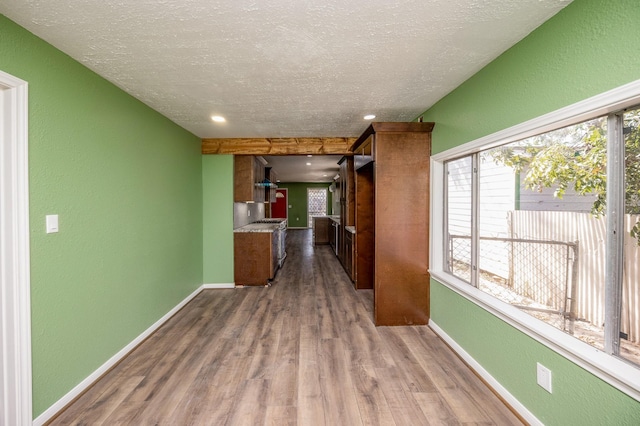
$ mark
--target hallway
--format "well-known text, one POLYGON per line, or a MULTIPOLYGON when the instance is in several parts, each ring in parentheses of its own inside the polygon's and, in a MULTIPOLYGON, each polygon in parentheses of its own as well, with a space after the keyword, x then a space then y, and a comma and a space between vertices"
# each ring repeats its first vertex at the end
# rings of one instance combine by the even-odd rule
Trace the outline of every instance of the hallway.
POLYGON ((374 327, 373 322, 373 291, 355 290, 329 246, 312 246, 310 230, 289 230, 287 244, 288 257, 271 287, 250 287, 222 290, 205 290, 49 424, 222 425, 348 425, 522 424, 519 420, 457 357, 427 326, 397 327, 374 327))

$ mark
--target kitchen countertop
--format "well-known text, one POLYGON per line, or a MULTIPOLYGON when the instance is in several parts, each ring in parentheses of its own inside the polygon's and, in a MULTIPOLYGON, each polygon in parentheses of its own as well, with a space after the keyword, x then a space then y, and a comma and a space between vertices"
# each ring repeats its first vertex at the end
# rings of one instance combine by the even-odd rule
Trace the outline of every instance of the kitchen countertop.
POLYGON ((312 216, 315 218, 327 218, 337 223, 340 223, 340 216, 338 215, 326 215, 322 216, 312 216))
POLYGON ((234 232, 266 232, 264 233, 273 232, 279 228, 280 224, 286 220, 282 219, 266 219, 270 223, 258 223, 256 222, 234 229, 234 232))
MULTIPOLYGON (((340 215, 327 215, 325 216, 314 216, 314 218, 327 218, 340 225, 341 221, 340 215)), ((345 230, 353 234, 355 234, 356 233, 355 226, 345 226, 345 230)))

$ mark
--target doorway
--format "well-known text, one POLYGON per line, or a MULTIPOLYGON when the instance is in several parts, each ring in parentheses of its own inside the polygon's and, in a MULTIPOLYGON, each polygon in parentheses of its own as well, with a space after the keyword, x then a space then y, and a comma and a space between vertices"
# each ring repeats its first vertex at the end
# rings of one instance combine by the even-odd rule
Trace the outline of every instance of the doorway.
POLYGON ((276 201, 271 204, 271 218, 277 218, 288 219, 288 188, 280 188, 276 190, 276 201))
POLYGON ((0 133, 1 137, 0 152, 0 233, 3 237, 0 241, 0 255, 2 266, 0 274, 0 364, 2 376, 0 383, 0 424, 32 424, 31 348, 29 254, 28 175, 27 121, 28 113, 27 105, 28 97, 27 82, 0 71, 0 133))
POLYGON ((327 216, 328 191, 326 188, 307 188, 307 196, 308 216, 307 227, 312 227, 313 219, 311 219, 315 216, 327 216))

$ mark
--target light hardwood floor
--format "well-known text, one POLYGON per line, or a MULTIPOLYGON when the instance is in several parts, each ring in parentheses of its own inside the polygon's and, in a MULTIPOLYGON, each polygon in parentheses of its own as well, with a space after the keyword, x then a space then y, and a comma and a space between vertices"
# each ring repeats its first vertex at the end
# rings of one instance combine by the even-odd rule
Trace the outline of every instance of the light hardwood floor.
POLYGON ((50 424, 117 425, 412 425, 466 424, 499 425, 522 424, 519 420, 456 356, 427 326, 395 327, 374 327, 373 322, 373 291, 355 290, 329 246, 313 247, 309 230, 293 230, 288 233, 288 258, 270 288, 254 287, 223 290, 205 290, 56 418, 50 424))

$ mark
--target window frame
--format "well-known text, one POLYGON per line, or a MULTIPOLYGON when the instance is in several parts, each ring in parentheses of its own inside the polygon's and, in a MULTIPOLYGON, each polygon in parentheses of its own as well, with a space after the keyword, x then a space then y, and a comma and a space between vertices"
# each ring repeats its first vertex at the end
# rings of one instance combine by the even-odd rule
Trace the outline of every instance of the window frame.
MULTIPOLYGON (((446 234, 446 167, 445 162, 467 156, 475 153, 588 120, 596 117, 610 115, 640 104, 640 80, 638 80, 541 116, 433 155, 431 159, 431 200, 430 265, 429 271, 432 277, 445 286, 506 322, 525 334, 563 356, 623 392, 640 402, 640 368, 620 358, 608 354, 557 329, 482 291, 445 270, 446 234)), ((624 203, 624 193, 621 197, 624 203)), ((613 264, 613 268, 619 267, 613 264)))

